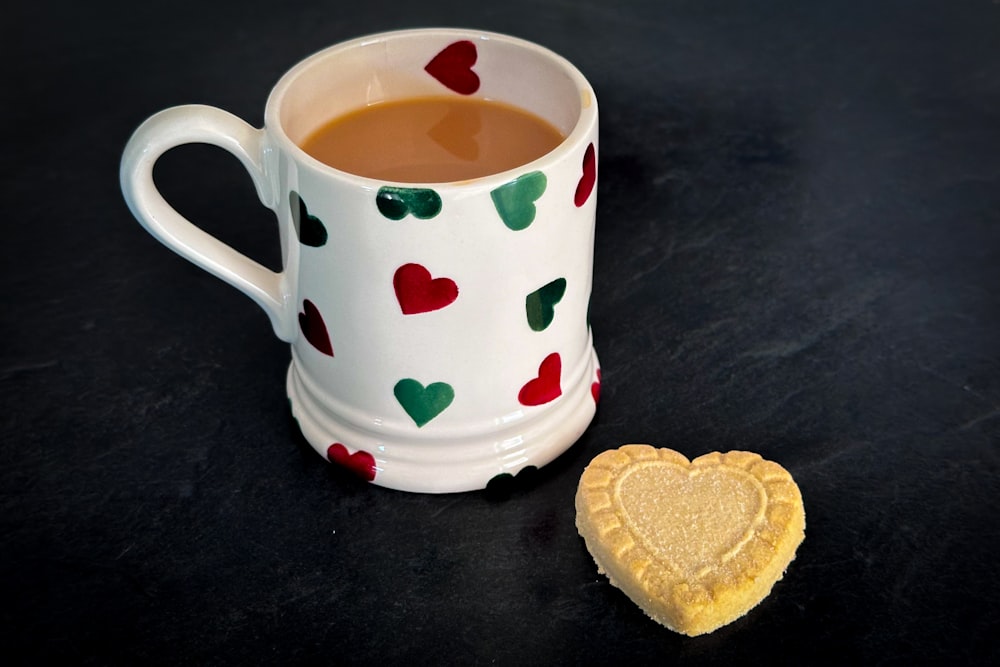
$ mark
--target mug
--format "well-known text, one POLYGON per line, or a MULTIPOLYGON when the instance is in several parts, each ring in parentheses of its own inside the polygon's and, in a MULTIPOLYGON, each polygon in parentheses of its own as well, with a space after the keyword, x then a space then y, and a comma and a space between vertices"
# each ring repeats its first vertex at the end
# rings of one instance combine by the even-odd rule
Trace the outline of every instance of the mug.
POLYGON ((286 388, 291 410, 306 440, 324 457, 383 487, 431 494, 484 489, 492 480, 544 465, 573 445, 594 418, 601 377, 589 323, 595 225, 598 133, 598 106, 591 86, 571 63, 541 46, 507 35, 460 29, 414 29, 378 34, 342 43, 310 56, 283 75, 267 99, 264 128, 256 129, 228 112, 202 105, 177 106, 152 115, 131 136, 121 161, 120 184, 131 212, 150 233, 169 248, 248 295, 265 310, 278 337, 292 346, 286 388), (450 95, 496 100, 533 113, 559 129, 565 138, 552 152, 512 170, 459 182, 433 183, 386 182, 341 171, 316 160, 299 147, 305 137, 332 118, 378 102, 450 95), (154 187, 153 165, 166 150, 187 143, 210 143, 234 154, 250 174, 261 202, 277 215, 283 270, 272 272, 195 226, 172 208, 154 187))

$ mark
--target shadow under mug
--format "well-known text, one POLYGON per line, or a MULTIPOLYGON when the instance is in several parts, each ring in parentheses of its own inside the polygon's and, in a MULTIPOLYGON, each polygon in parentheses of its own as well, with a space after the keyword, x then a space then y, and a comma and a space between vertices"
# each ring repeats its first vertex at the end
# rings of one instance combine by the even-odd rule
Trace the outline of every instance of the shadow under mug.
POLYGON ((548 463, 578 440, 595 414, 601 379, 588 319, 592 277, 596 201, 598 110, 592 87, 571 63, 541 46, 509 36, 472 30, 420 29, 378 34, 335 45, 302 61, 282 77, 269 96, 261 130, 222 110, 194 105, 171 108, 149 117, 127 142, 121 165, 121 187, 131 211, 146 229, 169 248, 248 295, 265 310, 278 337, 292 345, 286 386, 291 408, 305 438, 322 455, 380 486, 418 492, 455 492, 484 488, 492 479, 548 463), (530 111, 558 128, 566 138, 551 152, 518 168, 460 183, 387 183, 340 171, 315 160, 298 146, 310 133, 334 117, 380 101, 449 95, 496 100, 530 111), (156 190, 152 166, 166 150, 189 142, 223 147, 240 160, 252 178, 261 202, 277 214, 283 271, 274 272, 230 248, 177 213, 156 190))

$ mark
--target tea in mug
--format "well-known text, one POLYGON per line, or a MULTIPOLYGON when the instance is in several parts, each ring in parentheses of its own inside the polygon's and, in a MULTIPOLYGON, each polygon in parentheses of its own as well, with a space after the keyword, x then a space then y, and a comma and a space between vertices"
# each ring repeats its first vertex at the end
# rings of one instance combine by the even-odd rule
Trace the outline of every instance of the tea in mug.
POLYGON ((501 172, 529 163, 557 147, 565 138, 557 128, 538 116, 509 104, 476 98, 440 97, 422 97, 374 104, 333 119, 308 136, 301 144, 303 150, 318 160, 345 172, 381 180, 412 183, 438 183, 468 180, 501 172))

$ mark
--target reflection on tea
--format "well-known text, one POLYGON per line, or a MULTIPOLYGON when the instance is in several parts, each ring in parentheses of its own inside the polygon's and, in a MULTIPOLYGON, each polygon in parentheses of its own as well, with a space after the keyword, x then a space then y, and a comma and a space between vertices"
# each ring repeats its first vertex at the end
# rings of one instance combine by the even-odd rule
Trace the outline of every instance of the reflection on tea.
POLYGON ((511 105, 489 100, 453 97, 423 97, 375 104, 333 119, 306 138, 300 146, 314 158, 343 171, 380 180, 415 183, 435 183, 467 180, 497 173, 523 165, 544 155, 558 146, 564 138, 558 129, 539 117, 511 105))

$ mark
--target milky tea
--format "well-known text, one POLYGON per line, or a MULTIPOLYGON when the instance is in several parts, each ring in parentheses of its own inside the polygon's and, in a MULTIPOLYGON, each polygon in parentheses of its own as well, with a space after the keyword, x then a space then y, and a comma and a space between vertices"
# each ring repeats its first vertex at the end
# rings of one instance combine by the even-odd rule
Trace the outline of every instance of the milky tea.
POLYGON ((303 150, 318 160, 345 172, 380 180, 413 183, 439 183, 469 180, 502 172, 529 163, 556 148, 566 138, 554 126, 532 113, 498 101, 450 96, 446 97, 422 97, 377 103, 332 119, 301 141, 303 150))

